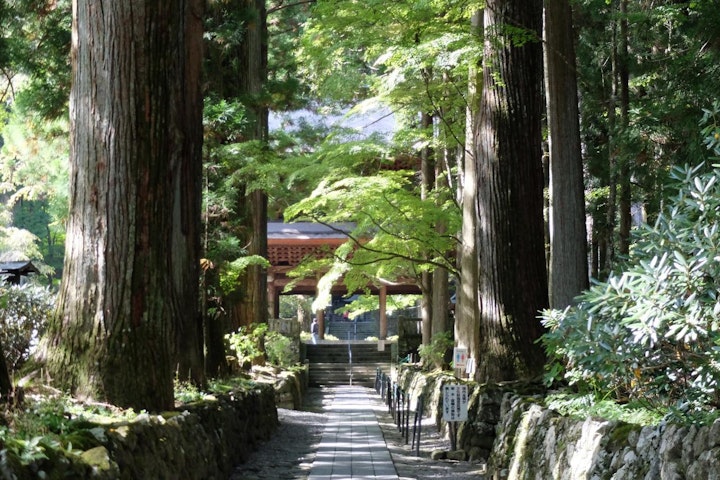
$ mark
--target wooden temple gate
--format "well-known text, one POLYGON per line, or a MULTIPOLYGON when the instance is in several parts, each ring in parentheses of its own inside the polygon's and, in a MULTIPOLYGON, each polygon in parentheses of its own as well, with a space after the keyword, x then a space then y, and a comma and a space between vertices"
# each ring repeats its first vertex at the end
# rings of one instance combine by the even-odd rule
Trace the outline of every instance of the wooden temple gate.
MULTIPOLYGON (((299 265, 302 260, 309 255, 316 256, 327 255, 328 250, 333 251, 348 240, 347 233, 353 229, 353 224, 335 224, 330 226, 309 222, 286 223, 278 222, 269 222, 267 243, 268 247, 268 259, 271 265, 268 270, 267 282, 269 313, 272 318, 279 318, 279 300, 281 294, 299 294, 313 296, 318 296, 318 281, 324 272, 319 272, 315 278, 307 278, 299 280, 288 278, 287 273, 299 265), (285 289, 294 281, 292 289, 285 289)), ((369 291, 379 297, 379 340, 387 339, 387 324, 386 303, 387 295, 400 294, 420 294, 417 284, 407 283, 376 286, 370 284, 369 291)), ((340 280, 331 289, 332 295, 346 295, 350 293, 340 280)), ((325 330, 325 320, 324 309, 313 313, 317 316, 321 338, 325 330)))

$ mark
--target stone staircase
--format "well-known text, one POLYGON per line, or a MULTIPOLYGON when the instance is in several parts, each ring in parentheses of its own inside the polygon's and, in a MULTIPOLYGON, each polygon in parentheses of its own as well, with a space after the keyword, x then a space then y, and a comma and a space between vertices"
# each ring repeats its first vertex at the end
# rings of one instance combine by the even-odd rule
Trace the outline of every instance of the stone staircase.
POLYGON ((377 371, 380 367, 386 374, 390 373, 392 358, 392 349, 390 344, 385 344, 385 351, 378 351, 378 343, 361 341, 339 342, 321 342, 316 345, 310 344, 305 345, 305 359, 309 364, 309 382, 310 386, 358 385, 372 387, 374 386, 377 371), (350 362, 349 347, 352 353, 352 362, 350 362))

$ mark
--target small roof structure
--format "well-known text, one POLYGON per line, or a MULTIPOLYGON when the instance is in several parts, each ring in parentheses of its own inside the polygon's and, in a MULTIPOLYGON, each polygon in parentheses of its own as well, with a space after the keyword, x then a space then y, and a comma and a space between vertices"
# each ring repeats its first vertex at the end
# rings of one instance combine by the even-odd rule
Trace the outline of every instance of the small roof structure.
POLYGON ((39 270, 33 265, 31 261, 11 261, 7 262, 0 262, 0 276, 5 278, 5 282, 12 284, 20 284, 21 276, 27 276, 32 273, 39 273, 39 270))
MULTIPOLYGON (((280 292, 315 295, 317 291, 317 281, 320 277, 312 279, 303 279, 296 282, 291 292, 283 292, 284 288, 291 282, 286 273, 301 264, 303 259, 309 256, 324 256, 348 240, 348 235, 355 227, 355 223, 335 223, 328 225, 311 222, 303 222, 285 223, 277 221, 270 221, 267 225, 267 237, 268 259, 271 265, 268 271, 268 289, 276 295, 280 292)), ((414 284, 389 286, 389 293, 418 293, 418 287, 414 284)), ((334 292, 345 294, 347 289, 342 284, 338 284, 333 288, 334 292)))
POLYGON ((303 243, 307 241, 322 240, 331 240, 338 239, 343 241, 347 240, 348 235, 355 227, 355 223, 336 223, 328 225, 312 222, 301 222, 285 223, 277 221, 270 221, 267 225, 268 242, 275 244, 289 242, 303 243))

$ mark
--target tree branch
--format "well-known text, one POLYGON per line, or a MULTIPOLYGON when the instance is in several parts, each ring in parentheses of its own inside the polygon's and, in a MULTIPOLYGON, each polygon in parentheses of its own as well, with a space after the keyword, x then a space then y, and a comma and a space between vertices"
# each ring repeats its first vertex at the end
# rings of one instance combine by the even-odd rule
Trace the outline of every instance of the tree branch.
POLYGON ((289 4, 281 4, 273 8, 267 9, 267 16, 281 10, 305 4, 309 4, 316 3, 316 0, 299 0, 289 4))
POLYGON ((332 256, 337 259, 352 266, 362 266, 392 259, 399 259, 407 261, 414 265, 417 264, 425 264, 432 265, 439 268, 445 268, 452 272, 456 272, 456 269, 452 266, 451 262, 437 262, 429 259, 415 258, 411 256, 401 254, 397 252, 391 252, 383 250, 371 248, 349 233, 342 230, 328 223, 311 216, 315 222, 325 226, 336 232, 344 234, 352 243, 356 247, 365 251, 379 255, 381 258, 365 262, 354 262, 345 258, 341 258, 333 253, 332 256))

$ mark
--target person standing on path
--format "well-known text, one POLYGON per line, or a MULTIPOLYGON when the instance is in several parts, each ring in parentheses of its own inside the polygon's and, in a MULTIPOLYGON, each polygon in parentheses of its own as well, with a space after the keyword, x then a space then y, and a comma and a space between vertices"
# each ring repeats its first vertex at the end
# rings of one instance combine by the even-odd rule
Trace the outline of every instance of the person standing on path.
POLYGON ((319 326, 316 318, 313 318, 312 325, 311 323, 311 328, 312 340, 313 344, 317 344, 319 333, 319 326))

